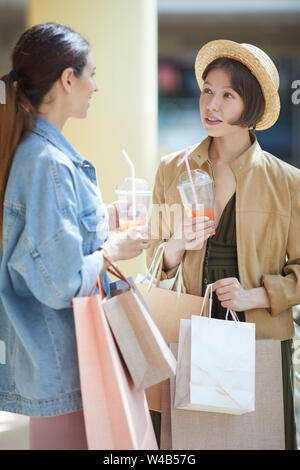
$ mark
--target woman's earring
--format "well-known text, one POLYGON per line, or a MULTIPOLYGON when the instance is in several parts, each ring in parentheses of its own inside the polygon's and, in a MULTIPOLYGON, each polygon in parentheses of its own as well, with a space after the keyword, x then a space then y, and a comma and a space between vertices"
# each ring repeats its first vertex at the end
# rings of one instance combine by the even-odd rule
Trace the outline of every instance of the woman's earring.
POLYGON ((256 127, 256 124, 254 124, 251 130, 254 131, 255 131, 256 127))

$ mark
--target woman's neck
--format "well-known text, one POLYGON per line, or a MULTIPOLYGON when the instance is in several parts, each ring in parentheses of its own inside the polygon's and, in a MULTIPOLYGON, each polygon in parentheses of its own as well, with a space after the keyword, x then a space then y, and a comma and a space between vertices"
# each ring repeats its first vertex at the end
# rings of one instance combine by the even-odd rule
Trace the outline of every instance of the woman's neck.
POLYGON ((61 132, 67 120, 67 116, 66 116, 63 108, 59 103, 55 103, 49 104, 45 103, 40 106, 38 110, 38 115, 39 115, 48 121, 52 124, 61 132))
POLYGON ((249 132, 246 129, 239 132, 225 136, 219 137, 213 137, 211 141, 209 152, 210 158, 215 161, 219 161, 225 163, 229 163, 236 159, 246 151, 252 144, 249 132))

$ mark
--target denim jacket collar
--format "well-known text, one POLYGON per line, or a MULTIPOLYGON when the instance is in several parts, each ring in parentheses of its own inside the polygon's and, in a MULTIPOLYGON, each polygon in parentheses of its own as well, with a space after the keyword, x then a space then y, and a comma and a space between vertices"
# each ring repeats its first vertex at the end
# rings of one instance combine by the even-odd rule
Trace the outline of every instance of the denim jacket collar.
POLYGON ((82 157, 74 148, 57 128, 51 123, 47 120, 40 116, 35 116, 35 124, 34 133, 43 137, 69 157, 77 166, 86 167, 93 166, 92 163, 82 157))

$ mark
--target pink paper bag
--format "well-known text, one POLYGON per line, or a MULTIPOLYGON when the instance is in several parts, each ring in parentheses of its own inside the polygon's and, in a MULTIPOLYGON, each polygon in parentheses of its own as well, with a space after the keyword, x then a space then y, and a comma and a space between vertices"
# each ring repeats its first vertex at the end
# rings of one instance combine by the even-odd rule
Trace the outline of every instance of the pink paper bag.
POLYGON ((98 280, 100 295, 91 295, 87 297, 73 299, 73 305, 76 333, 83 408, 89 450, 154 450, 158 448, 144 391, 138 391, 135 387, 120 354, 101 305, 102 289, 98 280))

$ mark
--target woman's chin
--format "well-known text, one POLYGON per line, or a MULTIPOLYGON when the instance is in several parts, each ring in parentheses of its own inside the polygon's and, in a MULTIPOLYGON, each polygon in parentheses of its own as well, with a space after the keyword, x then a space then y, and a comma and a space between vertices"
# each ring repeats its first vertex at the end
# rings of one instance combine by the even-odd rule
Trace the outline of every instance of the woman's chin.
POLYGON ((224 129, 220 126, 219 129, 216 125, 216 127, 208 126, 205 125, 204 127, 206 132, 208 136, 215 137, 220 137, 225 135, 224 129))
POLYGON ((79 112, 73 115, 72 117, 76 119, 85 119, 88 115, 88 109, 84 110, 86 111, 79 112))

